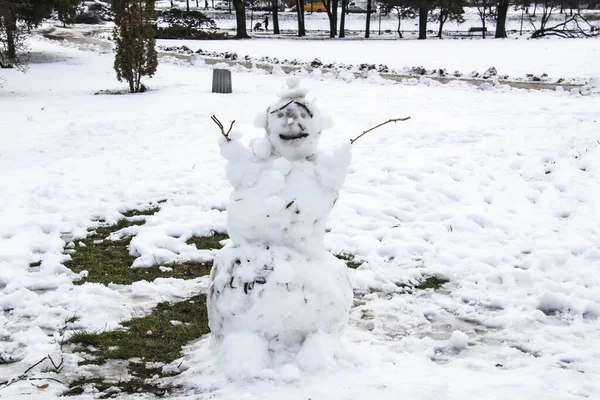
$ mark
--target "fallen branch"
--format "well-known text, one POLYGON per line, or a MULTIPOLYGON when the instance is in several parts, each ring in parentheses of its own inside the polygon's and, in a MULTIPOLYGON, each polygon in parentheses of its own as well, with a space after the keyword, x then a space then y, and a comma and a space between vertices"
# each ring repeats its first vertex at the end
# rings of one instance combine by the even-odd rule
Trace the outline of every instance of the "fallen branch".
POLYGON ((350 140, 351 145, 352 144, 367 133, 376 129, 391 122, 404 121, 405 121, 411 118, 409 117, 405 117, 407 118, 401 118, 391 119, 369 129, 365 131, 361 134, 355 138, 350 140))
POLYGON ((48 359, 54 368, 54 372, 58 372, 62 369, 63 361, 62 357, 58 366, 51 357, 52 356, 48 355, 43 358, 36 363, 31 366, 20 375, 15 378, 2 382, 0 382, 0 390, 20 381, 29 380, 40 380, 45 379, 55 381, 63 383, 53 378, 44 378, 28 377, 27 374, 37 366, 48 359))
POLYGON ((223 125, 215 115, 212 115, 211 118, 220 129, 222 134, 228 142, 232 140, 229 136, 229 132, 230 133, 235 122, 235 120, 232 121, 229 128, 227 132, 225 132, 224 127, 223 125))

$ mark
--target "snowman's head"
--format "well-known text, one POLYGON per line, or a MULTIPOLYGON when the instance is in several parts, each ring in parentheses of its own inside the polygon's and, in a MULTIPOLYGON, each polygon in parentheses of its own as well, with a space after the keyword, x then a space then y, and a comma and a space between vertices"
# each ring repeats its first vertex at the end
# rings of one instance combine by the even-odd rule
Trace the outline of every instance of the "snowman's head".
POLYGON ((259 127, 261 124, 266 130, 266 135, 273 147, 274 152, 291 161, 309 158, 315 154, 323 126, 321 114, 317 107, 311 102, 305 99, 307 90, 299 87, 299 78, 287 78, 288 89, 279 95, 280 99, 268 108, 265 114, 257 118, 259 127))

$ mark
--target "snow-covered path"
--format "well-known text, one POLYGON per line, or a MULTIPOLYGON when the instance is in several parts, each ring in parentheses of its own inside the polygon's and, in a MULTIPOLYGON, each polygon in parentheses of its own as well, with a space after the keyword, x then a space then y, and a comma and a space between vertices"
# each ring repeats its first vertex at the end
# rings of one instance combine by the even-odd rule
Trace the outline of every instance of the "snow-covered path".
MULTIPOLYGON (((345 368, 285 379, 230 383, 213 368, 205 339, 189 346, 181 366, 189 369, 176 379, 185 386, 181 398, 335 398, 494 399, 539 397, 559 400, 600 397, 600 206, 597 199, 600 194, 600 97, 506 89, 480 90, 465 85, 383 84, 376 78, 356 82, 317 74, 303 80, 323 111, 332 113, 335 128, 324 134, 322 146, 349 139, 369 127, 393 117, 411 116, 411 120, 376 130, 355 143, 352 168, 329 222, 325 245, 331 252, 355 254, 364 264, 355 273, 357 297, 345 343, 354 356, 345 368), (402 284, 433 274, 450 279, 443 291, 405 294, 402 284), (456 329, 468 335, 468 345, 463 342, 456 329)), ((138 248, 150 254, 160 249, 174 250, 172 238, 224 229, 223 207, 230 195, 217 145, 218 132, 209 117, 213 114, 226 121, 234 119, 247 139, 261 133, 251 125, 256 113, 270 103, 285 79, 259 71, 234 71, 234 95, 210 94, 211 68, 163 62, 156 77, 148 82, 153 90, 143 95, 93 96, 99 90, 120 88, 113 76, 112 56, 86 52, 38 39, 32 44, 36 61, 25 75, 7 71, 8 86, 0 91, 0 283, 0 357, 22 361, 0 367, 0 378, 12 378, 48 353, 58 356, 63 322, 77 313, 81 330, 111 328, 134 312, 147 312, 156 302, 188 296, 201 283, 168 280, 126 287, 93 285, 72 286, 61 253, 70 236, 82 235, 95 217, 114 222, 122 211, 167 198, 163 208, 139 229, 138 248)), ((21 382, 0 391, 5 398, 23 398, 32 391, 30 382, 21 382)), ((47 393, 30 395, 45 398, 64 389, 53 383, 47 393)), ((76 367, 67 362, 65 376, 76 367)))

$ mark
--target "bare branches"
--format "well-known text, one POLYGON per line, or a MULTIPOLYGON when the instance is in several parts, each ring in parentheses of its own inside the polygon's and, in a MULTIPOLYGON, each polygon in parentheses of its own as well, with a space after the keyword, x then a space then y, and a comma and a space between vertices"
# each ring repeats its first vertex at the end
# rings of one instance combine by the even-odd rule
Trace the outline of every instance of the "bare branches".
POLYGON ((579 13, 574 14, 568 18, 566 16, 564 21, 553 26, 547 27, 547 25, 554 9, 556 9, 559 5, 557 1, 546 0, 546 2, 542 3, 543 9, 539 27, 535 25, 530 16, 530 21, 534 29, 534 31, 530 38, 537 38, 545 36, 557 36, 563 38, 572 38, 595 37, 600 35, 600 33, 584 16, 579 13))
POLYGON ((63 383, 58 380, 53 378, 47 378, 29 377, 28 373, 44 361, 49 360, 52 365, 50 371, 58 373, 62 370, 63 365, 63 361, 62 357, 58 364, 54 361, 50 355, 48 355, 31 366, 20 375, 14 378, 0 383, 0 389, 5 388, 11 385, 20 381, 27 380, 42 380, 42 379, 55 381, 61 383, 63 383))
POLYGON ((557 36, 563 38, 572 38, 595 37, 600 35, 600 31, 595 31, 594 27, 584 18, 580 14, 575 14, 574 16, 554 26, 549 27, 545 27, 538 29, 532 34, 531 38, 537 38, 545 36, 557 36))
POLYGON ((404 121, 405 121, 411 118, 409 117, 405 117, 407 118, 401 118, 391 119, 382 123, 379 124, 365 131, 361 134, 355 138, 350 140, 351 145, 352 144, 367 133, 376 129, 391 122, 404 121))
POLYGON ((231 121, 230 127, 229 128, 227 132, 225 132, 224 127, 223 125, 215 115, 212 115, 211 118, 220 129, 222 134, 228 142, 232 140, 229 136, 229 135, 235 122, 235 120, 231 121))

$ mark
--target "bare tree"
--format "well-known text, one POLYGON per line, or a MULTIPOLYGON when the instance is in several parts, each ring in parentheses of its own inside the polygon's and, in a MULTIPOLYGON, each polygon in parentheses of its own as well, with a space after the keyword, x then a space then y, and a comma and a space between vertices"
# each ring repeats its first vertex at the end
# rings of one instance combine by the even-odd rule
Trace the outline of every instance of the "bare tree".
POLYGON ((394 6, 390 8, 397 12, 396 13, 398 18, 397 32, 400 38, 403 38, 401 27, 401 23, 403 19, 414 19, 416 15, 413 9, 404 1, 396 1, 394 6))
MULTIPOLYGON (((388 9, 399 7, 401 9, 407 8, 411 8, 415 14, 415 16, 418 11, 419 19, 419 34, 418 39, 426 39, 427 35, 427 26, 429 11, 433 6, 435 0, 387 0, 387 5, 388 9)), ((400 12, 398 15, 399 19, 399 25, 403 16, 400 12)), ((400 32, 398 28, 399 34, 400 32)))
POLYGON ((463 16, 464 12, 463 6, 465 5, 465 0, 437 0, 434 4, 434 9, 430 13, 430 21, 439 23, 438 33, 437 37, 442 39, 443 26, 448 20, 455 21, 460 24, 465 21, 463 16))
POLYGON ((485 39, 487 31, 486 22, 491 21, 495 19, 494 5, 493 0, 474 0, 473 3, 476 7, 479 16, 482 23, 482 38, 485 39))
POLYGON ((539 2, 542 12, 538 25, 534 21, 530 16, 530 22, 534 28, 531 38, 537 38, 545 36, 556 36, 564 38, 595 37, 600 35, 600 32, 593 27, 585 17, 578 13, 574 13, 572 16, 568 17, 562 22, 552 26, 547 26, 550 20, 553 12, 557 10, 561 5, 560 0, 543 0, 539 2))

